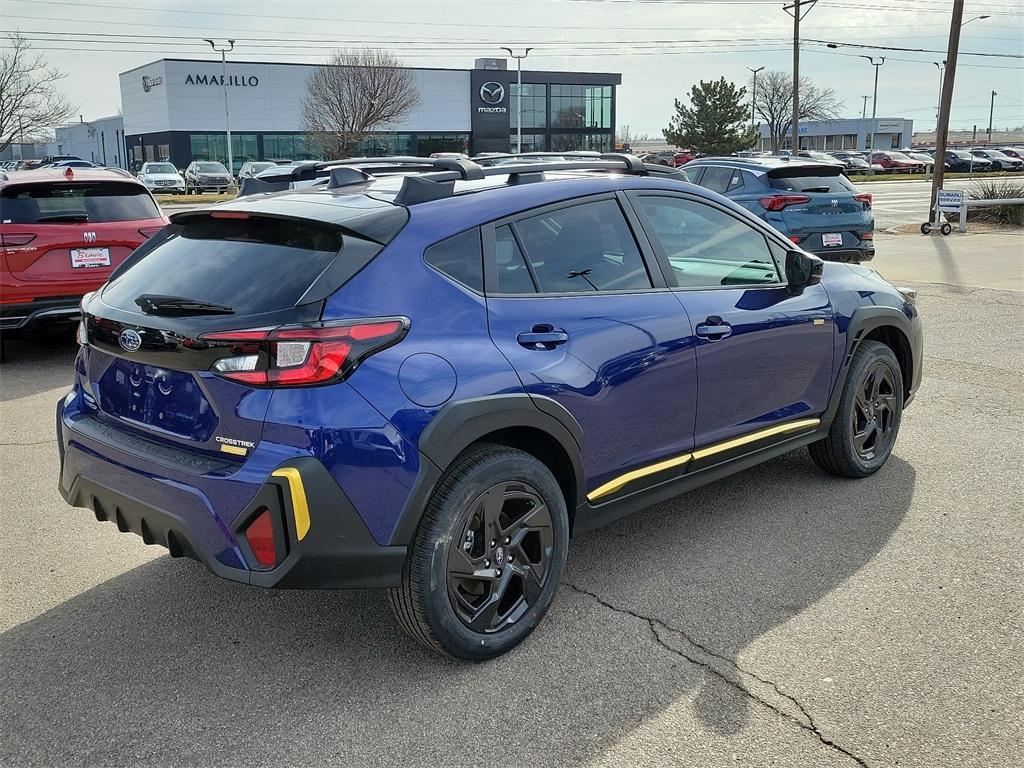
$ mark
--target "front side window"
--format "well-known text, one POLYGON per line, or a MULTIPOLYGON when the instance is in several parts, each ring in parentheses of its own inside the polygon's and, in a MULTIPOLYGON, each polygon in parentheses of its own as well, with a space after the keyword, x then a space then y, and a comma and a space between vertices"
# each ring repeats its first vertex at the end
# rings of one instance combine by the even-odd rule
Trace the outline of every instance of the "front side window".
POLYGON ((649 234, 662 251, 670 266, 678 287, 701 288, 778 283, 781 278, 765 237, 749 225, 725 213, 704 204, 679 198, 643 195, 637 198, 639 207, 647 219, 649 234))
POLYGON ((651 289, 652 284, 633 236, 617 203, 612 199, 577 205, 519 221, 516 227, 542 293, 557 293, 651 289))

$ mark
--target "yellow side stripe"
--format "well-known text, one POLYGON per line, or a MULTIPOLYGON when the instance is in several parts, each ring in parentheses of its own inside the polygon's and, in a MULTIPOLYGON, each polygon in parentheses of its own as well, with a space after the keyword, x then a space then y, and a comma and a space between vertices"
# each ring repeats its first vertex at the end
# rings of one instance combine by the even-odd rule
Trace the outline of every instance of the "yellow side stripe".
POLYGON ((758 441, 767 437, 816 426, 821 423, 819 418, 806 419, 779 425, 755 432, 698 450, 694 451, 692 455, 694 460, 696 460, 758 441))
POLYGON ((301 475, 296 468, 286 467, 274 471, 271 476, 283 477, 288 481, 292 508, 294 517, 297 539, 301 541, 307 533, 310 527, 310 519, 308 506, 301 475))
POLYGON ((617 492, 629 483, 641 478, 700 459, 773 436, 816 426, 820 424, 820 418, 811 418, 787 423, 771 427, 666 460, 624 474, 596 488, 587 495, 588 501, 593 501, 607 495, 617 492))

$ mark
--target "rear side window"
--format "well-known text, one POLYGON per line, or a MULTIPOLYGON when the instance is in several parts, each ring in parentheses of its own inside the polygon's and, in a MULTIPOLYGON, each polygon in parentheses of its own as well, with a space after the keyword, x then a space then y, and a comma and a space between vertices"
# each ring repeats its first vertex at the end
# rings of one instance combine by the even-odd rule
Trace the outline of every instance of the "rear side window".
POLYGON ((479 231, 474 229, 451 237, 426 249, 424 256, 425 261, 439 271, 461 284, 478 292, 483 292, 482 252, 479 231))
POLYGON ((701 180, 701 185, 715 192, 722 194, 742 186, 742 181, 739 173, 730 168, 718 167, 708 167, 701 180))
POLYGON ((633 236, 617 203, 612 199, 578 205, 516 222, 516 226, 542 293, 556 293, 651 289, 652 284, 633 236))
POLYGON ((847 180, 845 176, 838 173, 830 174, 816 174, 810 173, 805 175, 774 177, 769 178, 770 187, 781 191, 804 192, 841 193, 848 193, 855 190, 853 184, 847 180))
POLYGON ((115 182, 77 183, 54 182, 11 187, 4 189, 0 201, 0 222, 20 224, 49 223, 95 223, 155 219, 161 216, 149 192, 139 185, 115 182))
POLYGON ((502 293, 534 293, 536 289, 524 257, 508 224, 495 229, 495 252, 497 292, 502 293))
POLYGON ((183 225, 170 225, 168 238, 110 282, 103 291, 103 301, 113 306, 137 312, 136 298, 143 294, 175 296, 232 307, 236 315, 247 315, 280 310, 295 306, 321 273, 337 258, 342 247, 342 235, 337 229, 307 221, 293 221, 264 218, 236 219, 216 219, 202 216, 183 225))

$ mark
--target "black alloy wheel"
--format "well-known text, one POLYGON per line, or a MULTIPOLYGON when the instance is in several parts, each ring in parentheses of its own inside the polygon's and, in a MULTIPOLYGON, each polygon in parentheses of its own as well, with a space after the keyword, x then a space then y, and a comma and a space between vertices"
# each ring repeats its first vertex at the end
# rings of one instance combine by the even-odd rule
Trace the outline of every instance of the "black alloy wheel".
POLYGON ((533 455, 508 446, 477 443, 458 456, 439 481, 427 505, 407 555, 400 586, 389 591, 388 598, 397 621, 408 634, 429 649, 460 659, 482 661, 508 652, 538 628, 552 602, 564 572, 568 552, 569 520, 564 493, 549 468, 533 455))
POLYGON ((854 448, 862 459, 869 462, 890 448, 896 434, 897 414, 896 386, 893 372, 886 362, 880 360, 871 365, 863 374, 857 388, 851 413, 851 425, 854 448))
POLYGON ((550 574, 553 550, 552 514, 536 489, 523 482, 501 482, 486 490, 471 503, 465 513, 461 533, 449 546, 447 565, 447 588, 452 607, 460 620, 472 631, 490 633, 515 623, 533 606, 538 604, 550 574))
POLYGON ((901 423, 904 400, 904 384, 903 373, 893 350, 881 342, 870 340, 861 343, 855 352, 849 368, 837 411, 826 436, 808 446, 811 457, 820 468, 834 475, 850 478, 864 478, 879 470, 888 459, 893 449, 901 423))

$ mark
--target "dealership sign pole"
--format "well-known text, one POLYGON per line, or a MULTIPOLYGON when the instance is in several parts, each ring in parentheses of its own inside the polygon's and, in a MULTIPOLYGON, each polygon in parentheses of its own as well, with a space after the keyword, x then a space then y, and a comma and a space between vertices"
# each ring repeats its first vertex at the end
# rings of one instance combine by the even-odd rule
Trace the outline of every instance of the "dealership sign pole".
POLYGON ((234 177, 232 145, 229 112, 228 89, 228 81, 226 73, 226 52, 232 51, 236 40, 227 40, 227 47, 217 47, 213 40, 209 39, 205 39, 215 51, 220 51, 222 60, 222 76, 221 80, 223 87, 224 106, 227 149, 227 165, 229 174, 232 178, 232 185, 234 177))

